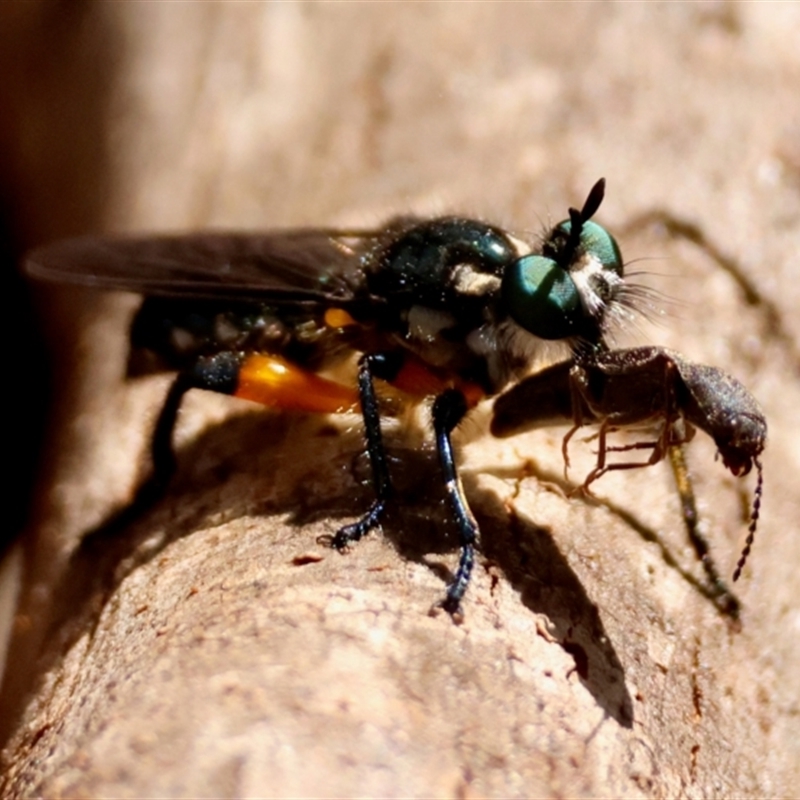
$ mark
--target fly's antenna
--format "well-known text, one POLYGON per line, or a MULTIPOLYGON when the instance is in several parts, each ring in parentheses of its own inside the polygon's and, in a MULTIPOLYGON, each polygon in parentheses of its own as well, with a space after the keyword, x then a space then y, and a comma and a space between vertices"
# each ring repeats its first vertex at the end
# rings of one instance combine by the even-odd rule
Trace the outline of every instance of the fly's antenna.
POLYGON ((601 178, 593 185, 581 210, 570 207, 568 212, 570 219, 570 232, 565 251, 570 255, 564 261, 569 264, 573 254, 579 245, 582 232, 583 224, 594 215, 603 201, 605 190, 605 178, 601 178))
POLYGON ((740 576, 751 550, 759 517, 763 485, 763 476, 762 465, 759 459, 756 457, 753 459, 757 469, 757 482, 754 494, 754 498, 747 539, 733 574, 733 581, 736 582, 740 576))
MULTIPOLYGON (((604 198, 605 188, 605 178, 600 178, 592 188, 579 214, 582 222, 588 221, 596 213, 604 198)), ((572 218, 573 209, 570 209, 570 217, 572 218)))

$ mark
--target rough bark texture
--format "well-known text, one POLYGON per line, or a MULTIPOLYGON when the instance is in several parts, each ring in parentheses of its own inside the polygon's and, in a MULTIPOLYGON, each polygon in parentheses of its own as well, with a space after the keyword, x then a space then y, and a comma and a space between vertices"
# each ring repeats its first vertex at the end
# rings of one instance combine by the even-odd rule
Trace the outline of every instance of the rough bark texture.
MULTIPOLYGON (((668 466, 606 476, 595 486, 600 502, 565 495, 558 430, 501 441, 479 436, 480 420, 462 426, 462 469, 468 495, 482 528, 483 546, 460 626, 428 613, 455 562, 454 535, 443 526, 434 454, 399 435, 391 440, 405 507, 344 558, 315 544, 370 501, 357 422, 264 414, 219 396, 190 396, 181 424, 181 470, 167 498, 112 541, 69 560, 82 534, 129 498, 164 380, 123 384, 127 300, 106 301, 101 315, 88 292, 69 295, 85 327, 58 338, 80 381, 64 387, 61 433, 54 438, 36 526, 27 533, 27 566, 4 689, 3 797, 288 796, 790 796, 800 781, 798 502, 800 159, 798 6, 793 4, 92 4, 80 25, 103 31, 103 52, 117 53, 107 75, 109 147, 104 169, 111 191, 99 229, 164 229, 372 223, 394 212, 467 211, 523 232, 562 218, 601 174, 609 181, 599 219, 617 233, 631 271, 675 301, 658 325, 643 324, 620 341, 664 344, 737 375, 761 401, 770 424, 763 511, 754 552, 738 590, 744 607, 740 631, 702 593, 702 572, 687 545, 668 466), (666 212, 700 228, 682 228, 649 211, 666 212)), ((688 452, 716 560, 728 575, 742 546, 753 482, 731 478, 701 435, 688 452)), ((574 443, 573 479, 589 468, 591 445, 574 443)))

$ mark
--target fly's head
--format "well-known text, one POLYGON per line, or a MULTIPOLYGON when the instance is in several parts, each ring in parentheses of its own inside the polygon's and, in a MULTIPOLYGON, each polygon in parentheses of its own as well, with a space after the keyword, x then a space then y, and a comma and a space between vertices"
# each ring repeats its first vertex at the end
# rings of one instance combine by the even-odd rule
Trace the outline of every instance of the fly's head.
POLYGON ((625 293, 622 256, 616 240, 606 229, 590 220, 601 204, 606 182, 602 179, 595 184, 581 210, 570 208, 570 218, 561 222, 552 229, 544 241, 540 253, 523 256, 509 266, 504 275, 502 289, 504 303, 512 319, 520 326, 542 340, 570 339, 592 344, 601 342, 606 332, 609 313, 613 314, 616 305, 624 302, 625 293))

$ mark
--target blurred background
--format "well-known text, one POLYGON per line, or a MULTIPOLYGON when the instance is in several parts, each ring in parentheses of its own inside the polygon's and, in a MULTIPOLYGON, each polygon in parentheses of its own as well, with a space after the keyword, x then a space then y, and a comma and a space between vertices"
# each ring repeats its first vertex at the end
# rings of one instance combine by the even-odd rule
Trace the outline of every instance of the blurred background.
MULTIPOLYGON (((126 330, 133 299, 31 286, 19 275, 19 257, 29 247, 78 233, 375 224, 395 213, 465 212, 525 235, 537 234, 581 204, 593 182, 604 175, 608 193, 597 219, 617 233, 629 270, 662 294, 664 314, 622 333, 619 342, 675 346, 693 360, 716 365, 740 378, 763 404, 771 432, 765 457, 765 507, 745 588, 748 619, 740 638, 719 634, 719 650, 701 649, 699 616, 691 636, 669 648, 686 648, 686 679, 710 669, 708 704, 713 710, 708 730, 722 728, 737 765, 702 760, 690 744, 666 758, 655 743, 672 735, 677 743, 698 730, 699 718, 710 713, 696 691, 694 707, 661 711, 615 741, 630 760, 612 779, 595 765, 586 772, 585 749, 565 778, 566 765, 514 788, 520 753, 503 752, 505 766, 480 768, 440 786, 448 791, 461 782, 479 794, 594 793, 610 786, 626 794, 700 793, 779 795, 797 784, 800 709, 792 667, 800 656, 796 565, 799 557, 797 477, 800 449, 795 415, 800 399, 800 4, 697 2, 696 3, 105 3, 80 1, 6 3, 0 6, 0 254, 6 304, 6 523, 2 528, 4 641, 12 641, 6 690, 13 707, 20 686, 12 675, 31 671, 36 608, 80 534, 122 503, 136 481, 155 397, 163 394, 164 383, 125 387, 126 330), (718 678, 734 661, 747 666, 728 682, 718 678), (641 737, 649 756, 632 755, 631 737, 641 737)), ((698 443, 698 493, 714 527, 728 532, 716 541, 727 574, 742 546, 741 497, 746 507, 752 488, 742 488, 715 463, 713 445, 698 443)), ((674 524, 676 501, 652 470, 610 478, 602 494, 651 518, 654 529, 674 524)), ((530 440, 543 467, 559 472, 559 433, 530 440)), ((94 782, 65 784, 101 794, 120 788, 109 776, 99 781, 91 742, 82 742, 94 782)), ((604 620, 627 672, 640 655, 628 649, 624 626, 604 620)), ((549 745, 538 731, 524 746, 545 764, 571 751, 549 745)), ((33 739, 17 735, 4 763, 20 765, 33 739)), ((574 530, 539 520, 552 528, 559 548, 579 548, 574 530)), ((45 793, 64 762, 52 758, 53 773, 24 784, 45 793)), ((653 619, 639 621, 664 631, 676 623, 658 604, 653 619)), ((332 784, 346 795, 365 785, 363 777, 332 784)), ((390 773, 403 776, 414 760, 391 761, 390 773)), ((609 585, 588 590, 601 610, 609 585)), ((220 777, 218 794, 245 791, 220 777)), ((250 790, 282 792, 253 778, 250 790)), ((226 413, 210 402, 204 420, 226 413)), ((502 457, 469 455, 469 465, 502 457)))

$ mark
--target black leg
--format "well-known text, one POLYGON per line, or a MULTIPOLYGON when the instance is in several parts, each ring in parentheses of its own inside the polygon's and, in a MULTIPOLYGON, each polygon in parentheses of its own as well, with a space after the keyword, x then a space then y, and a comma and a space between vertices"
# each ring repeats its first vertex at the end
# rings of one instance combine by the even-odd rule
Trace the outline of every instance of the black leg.
POLYGON ((156 423, 151 444, 152 472, 137 494, 136 503, 143 493, 151 503, 159 499, 163 494, 176 471, 176 460, 173 444, 173 436, 179 410, 185 395, 192 387, 227 394, 233 394, 236 388, 242 357, 238 354, 226 352, 214 356, 198 358, 194 365, 178 374, 168 392, 156 423))
POLYGON ((155 426, 151 443, 152 470, 149 476, 139 487, 131 503, 84 537, 84 545, 91 546, 93 542, 114 536, 160 500, 164 495, 168 485, 176 470, 176 460, 173 447, 173 436, 178 414, 185 394, 193 387, 232 395, 236 388, 239 369, 242 359, 240 354, 226 352, 209 357, 201 357, 190 367, 177 375, 166 396, 155 426))
POLYGON ((395 363, 395 359, 388 360, 384 355, 365 355, 360 362, 358 378, 358 385, 367 447, 372 473, 372 480, 376 497, 370 508, 364 516, 356 522, 339 529, 331 541, 331 546, 342 551, 352 542, 358 541, 379 523, 392 490, 386 455, 382 438, 380 414, 373 383, 373 376, 390 379, 395 375, 402 361, 395 363))
POLYGON ((452 582, 447 588, 446 595, 441 605, 451 616, 460 613, 460 603, 467 589, 474 563, 474 549, 478 536, 478 525, 469 508, 455 465, 450 437, 452 431, 464 417, 468 409, 463 394, 456 390, 448 390, 437 398, 433 407, 433 421, 437 447, 447 491, 455 516, 459 531, 461 550, 459 564, 452 582))
POLYGON ((170 480, 176 470, 176 461, 172 444, 172 437, 179 409, 185 394, 195 384, 188 373, 181 373, 176 378, 170 388, 158 417, 151 444, 152 470, 149 476, 140 484, 131 503, 118 511, 94 529, 85 534, 81 543, 81 551, 89 550, 115 537, 160 500, 164 495, 170 480))
POLYGON ((151 444, 152 472, 148 482, 163 491, 175 473, 176 469, 176 460, 173 444, 173 435, 178 413, 184 397, 193 384, 183 372, 176 377, 170 388, 158 417, 151 444))

